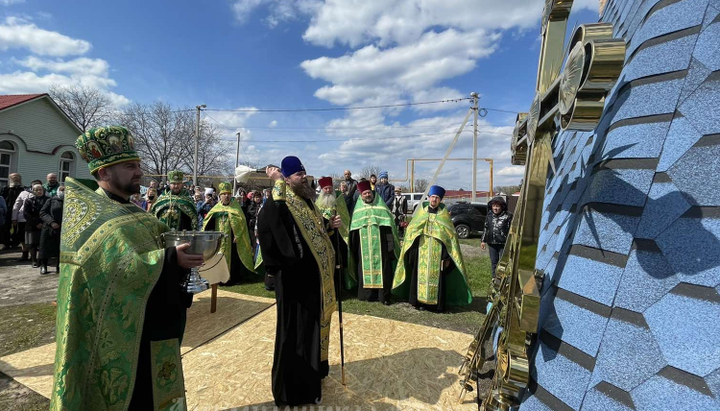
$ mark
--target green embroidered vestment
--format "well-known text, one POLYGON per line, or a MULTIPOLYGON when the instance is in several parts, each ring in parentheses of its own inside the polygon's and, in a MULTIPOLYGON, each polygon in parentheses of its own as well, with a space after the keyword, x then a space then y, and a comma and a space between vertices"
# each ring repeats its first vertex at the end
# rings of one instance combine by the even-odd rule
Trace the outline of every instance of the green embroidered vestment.
POLYGON ((174 230, 180 231, 181 217, 182 213, 192 221, 192 227, 185 230, 197 230, 198 226, 198 215, 196 205, 194 201, 184 189, 178 195, 172 194, 171 190, 161 195, 153 204, 149 212, 156 216, 159 220, 167 225, 174 230))
POLYGON ((383 288, 383 274, 381 244, 381 226, 391 227, 394 244, 394 261, 397 262, 399 257, 399 240, 393 215, 379 196, 376 193, 373 201, 370 205, 363 201, 362 197, 358 198, 354 209, 350 231, 359 230, 360 248, 360 262, 363 274, 363 288, 383 288))
MULTIPOLYGON (((147 301, 162 272, 165 250, 161 235, 168 227, 133 204, 121 204, 110 199, 101 188, 94 191, 67 177, 61 240, 60 271, 57 304, 56 333, 56 351, 51 410, 127 410, 133 392, 147 301)), ((153 351, 152 363, 170 371, 165 375, 154 379, 153 390, 156 409, 184 409, 184 387, 178 339, 154 342, 162 345, 163 351, 153 351)))
POLYGON ((203 229, 205 229, 210 221, 214 218, 216 219, 215 230, 225 233, 225 237, 221 240, 221 249, 225 257, 229 269, 231 269, 231 248, 233 245, 230 234, 232 233, 236 240, 234 246, 243 265, 251 272, 255 272, 253 261, 252 249, 247 225, 244 213, 239 203, 233 199, 230 204, 226 206, 219 202, 208 213, 204 220, 203 229))
POLYGON ((344 273, 343 284, 346 290, 349 290, 353 288, 357 285, 357 280, 355 270, 350 268, 355 266, 353 255, 349 247, 349 230, 351 222, 351 218, 344 199, 344 195, 339 190, 335 190, 336 204, 334 208, 325 208, 321 206, 317 200, 316 200, 315 204, 321 213, 324 219, 330 220, 334 215, 339 215, 343 225, 338 229, 341 238, 345 243, 349 253, 345 256, 348 268, 344 273))
POLYGON ((438 301, 438 290, 442 268, 441 264, 442 246, 445 246, 456 267, 446 275, 444 292, 448 305, 461 306, 471 304, 472 296, 466 277, 466 271, 455 229, 445 205, 441 203, 437 213, 428 213, 429 203, 425 201, 416 211, 406 230, 404 241, 395 273, 393 285, 393 293, 403 298, 407 298, 409 294, 410 280, 407 275, 407 271, 412 272, 412 267, 408 267, 406 254, 416 242, 418 249, 418 264, 417 271, 418 275, 417 294, 418 301, 425 304, 436 305, 438 301))

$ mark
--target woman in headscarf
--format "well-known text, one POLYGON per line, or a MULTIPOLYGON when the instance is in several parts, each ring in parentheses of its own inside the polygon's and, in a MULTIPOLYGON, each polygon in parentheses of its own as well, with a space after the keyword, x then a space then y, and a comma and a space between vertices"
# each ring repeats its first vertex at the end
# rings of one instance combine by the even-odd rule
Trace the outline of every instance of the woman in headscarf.
MULTIPOLYGON (((41 230, 44 224, 40 217, 40 212, 45 203, 50 198, 45 195, 45 190, 42 184, 35 183, 32 187, 33 197, 27 199, 23 208, 24 216, 26 220, 25 242, 27 246, 33 261, 36 261, 37 252, 40 241, 41 230)), ((47 274, 47 267, 41 267, 40 274, 47 274)))
POLYGON ((146 206, 145 211, 149 211, 156 200, 158 196, 158 192, 156 188, 151 187, 147 189, 146 198, 146 206))
POLYGON ((47 266, 50 258, 56 258, 56 272, 59 273, 60 236, 62 221, 65 186, 60 186, 55 196, 46 201, 40 212, 40 217, 44 224, 41 232, 40 245, 40 253, 41 271, 47 272, 47 266))

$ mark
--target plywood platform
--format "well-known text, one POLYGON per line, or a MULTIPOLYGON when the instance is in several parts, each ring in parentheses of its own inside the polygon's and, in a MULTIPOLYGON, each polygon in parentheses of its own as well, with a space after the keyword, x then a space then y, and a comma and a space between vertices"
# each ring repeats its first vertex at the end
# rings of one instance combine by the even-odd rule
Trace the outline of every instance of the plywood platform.
MULTIPOLYGON (((471 335, 374 317, 345 314, 346 387, 341 385, 340 357, 337 314, 333 321, 330 351, 330 375, 324 380, 322 405, 381 410, 477 410, 470 394, 462 405, 457 403, 459 389, 457 372, 464 353, 472 339, 471 335)), ((271 375, 276 319, 275 307, 259 311, 270 306, 271 300, 221 292, 216 315, 223 313, 223 320, 214 326, 206 325, 210 308, 200 298, 192 305, 199 315, 189 320, 183 350, 183 365, 189 408, 197 410, 218 410, 249 406, 274 406, 271 390, 271 375), (227 331, 227 323, 240 322, 227 331), (232 306, 236 314, 225 316, 232 306), (243 317, 247 319, 243 322, 236 320, 243 317)), ((0 370, 44 396, 50 396, 52 381, 52 363, 54 359, 54 343, 45 346, 0 358, 0 370)))

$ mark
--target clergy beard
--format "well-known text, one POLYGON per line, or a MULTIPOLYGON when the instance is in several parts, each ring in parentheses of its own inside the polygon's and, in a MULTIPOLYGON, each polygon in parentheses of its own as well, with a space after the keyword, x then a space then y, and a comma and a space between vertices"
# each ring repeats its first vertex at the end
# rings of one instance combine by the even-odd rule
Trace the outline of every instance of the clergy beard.
POLYGON ((317 202, 319 206, 326 209, 330 209, 335 208, 336 204, 336 198, 334 193, 326 193, 322 190, 318 198, 317 202))
POLYGON ((374 194, 373 196, 367 197, 362 197, 363 201, 367 204, 372 204, 375 198, 374 194))
POLYGON ((299 183, 295 183, 291 180, 288 179, 288 183, 293 192, 297 195, 305 199, 313 200, 315 196, 315 192, 310 186, 306 179, 302 179, 299 183))

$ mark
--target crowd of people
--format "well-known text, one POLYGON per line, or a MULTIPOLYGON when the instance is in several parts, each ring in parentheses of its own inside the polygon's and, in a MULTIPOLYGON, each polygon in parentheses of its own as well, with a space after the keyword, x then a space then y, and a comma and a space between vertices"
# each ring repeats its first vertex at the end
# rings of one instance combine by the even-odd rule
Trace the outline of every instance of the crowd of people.
POLYGON ((22 176, 18 173, 11 173, 8 179, 8 184, 0 189, 0 250, 9 250, 20 248, 22 252, 19 262, 30 260, 33 268, 40 268, 40 274, 44 275, 49 273, 48 266, 50 259, 55 259, 55 271, 59 272, 60 235, 61 229, 65 187, 59 183, 56 173, 47 174, 45 183, 39 180, 33 180, 28 187, 22 184, 22 176))
MULTIPOLYGON (((60 273, 57 306, 57 348, 52 408, 89 409, 115 407, 137 409, 185 402, 179 351, 185 329, 187 309, 192 305, 193 295, 185 286, 191 269, 205 264, 203 256, 186 252, 190 244, 167 247, 162 234, 171 230, 218 231, 224 233, 220 249, 229 270, 228 285, 252 277, 253 273, 264 273, 266 289, 275 290, 277 318, 271 388, 277 405, 316 404, 322 399, 322 381, 328 374, 328 352, 331 317, 344 291, 355 293, 359 299, 388 305, 406 300, 419 310, 444 311, 449 306, 467 306, 472 301, 462 250, 443 199, 445 191, 440 185, 429 188, 428 201, 419 205, 410 219, 406 200, 388 180, 387 171, 356 182, 348 169, 340 182, 326 176, 311 184, 299 157, 286 156, 279 167, 269 166, 266 171, 273 187, 262 191, 233 190, 231 182, 220 183, 217 190, 188 188, 182 171, 170 171, 163 189, 154 182, 140 195, 143 174, 132 136, 123 126, 93 128, 79 137, 76 145, 100 188, 94 189, 70 177, 61 185, 54 174, 48 174, 46 184, 34 180, 29 188, 22 186, 20 174, 10 175, 11 184, 1 190, 2 241, 5 248, 22 247, 22 259, 30 258, 46 274, 49 259, 60 256, 56 268, 60 273), (115 380, 135 381, 124 390, 109 389, 106 383, 108 374, 115 380), (63 201, 73 205, 72 223, 62 227, 63 201), (85 361, 89 356, 103 361, 85 361)), ((512 217, 501 204, 493 202, 482 243, 498 258, 512 217)))

